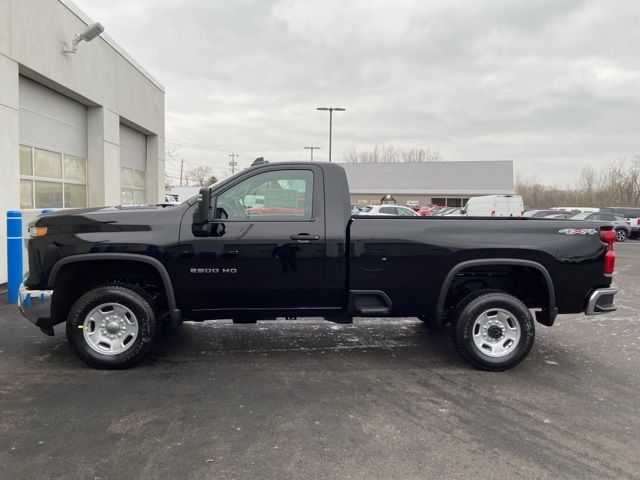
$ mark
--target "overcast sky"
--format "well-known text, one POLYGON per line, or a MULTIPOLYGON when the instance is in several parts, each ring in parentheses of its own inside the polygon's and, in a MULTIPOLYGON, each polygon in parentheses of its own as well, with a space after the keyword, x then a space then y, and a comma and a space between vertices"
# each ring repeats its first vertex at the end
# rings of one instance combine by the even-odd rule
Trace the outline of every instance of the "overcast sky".
POLYGON ((219 174, 226 174, 227 153, 238 152, 241 168, 258 155, 271 160, 307 160, 307 145, 321 146, 315 158, 326 161, 328 151, 328 113, 315 111, 317 106, 340 106, 348 111, 334 114, 333 159, 342 161, 346 149, 372 149, 376 144, 439 149, 445 160, 514 160, 516 172, 531 172, 543 183, 572 184, 584 165, 603 166, 610 160, 640 154, 640 0, 603 0, 388 0, 191 0, 75 0, 89 16, 105 25, 107 33, 165 86, 167 147, 176 147, 175 141, 210 147, 220 152, 182 145, 177 153, 186 163, 210 165, 219 174))

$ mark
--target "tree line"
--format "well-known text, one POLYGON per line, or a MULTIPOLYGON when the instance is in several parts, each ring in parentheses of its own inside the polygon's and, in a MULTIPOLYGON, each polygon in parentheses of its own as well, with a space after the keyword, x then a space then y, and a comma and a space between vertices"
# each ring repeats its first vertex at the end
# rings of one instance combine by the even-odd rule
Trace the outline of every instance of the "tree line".
POLYGON ((343 154, 344 160, 348 163, 389 163, 412 162, 438 162, 443 160, 442 155, 438 149, 433 149, 415 148, 405 149, 389 145, 376 145, 372 150, 366 151, 359 151, 355 148, 348 150, 343 154))
POLYGON ((516 177, 515 188, 516 193, 522 196, 525 206, 530 207, 543 208, 569 206, 598 207, 617 206, 625 206, 640 207, 640 154, 631 159, 620 159, 611 162, 600 170, 589 167, 583 168, 578 180, 574 186, 562 187, 544 185, 537 182, 534 176, 520 175, 516 177))

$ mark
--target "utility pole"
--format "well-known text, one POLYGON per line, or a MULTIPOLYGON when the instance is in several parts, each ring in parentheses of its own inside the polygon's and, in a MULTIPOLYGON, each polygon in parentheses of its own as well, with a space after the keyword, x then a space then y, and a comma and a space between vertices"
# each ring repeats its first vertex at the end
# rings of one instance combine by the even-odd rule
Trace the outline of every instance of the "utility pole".
POLYGON ((232 176, 235 172, 235 167, 239 164, 235 161, 235 157, 239 156, 239 154, 237 154, 233 153, 229 155, 231 158, 231 162, 230 160, 229 165, 231 166, 232 172, 232 176))
POLYGON ((324 111, 329 111, 329 162, 331 162, 332 150, 332 115, 334 111, 345 111, 346 109, 345 108, 337 107, 319 107, 315 110, 324 111))
POLYGON ((320 147, 314 146, 305 146, 304 149, 309 149, 310 151, 310 161, 313 162, 313 151, 316 149, 320 149, 320 147))
POLYGON ((185 160, 181 159, 180 174, 180 186, 184 185, 183 184, 183 173, 184 161, 185 160))

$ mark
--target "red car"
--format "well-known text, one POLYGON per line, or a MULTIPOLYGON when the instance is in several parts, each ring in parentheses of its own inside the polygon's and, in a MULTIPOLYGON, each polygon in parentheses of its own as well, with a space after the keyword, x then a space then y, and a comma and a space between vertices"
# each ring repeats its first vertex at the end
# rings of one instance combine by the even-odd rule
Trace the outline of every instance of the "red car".
POLYGON ((431 205, 429 206, 423 206, 418 210, 418 214, 421 216, 427 216, 432 215, 442 208, 444 207, 436 205, 431 205))

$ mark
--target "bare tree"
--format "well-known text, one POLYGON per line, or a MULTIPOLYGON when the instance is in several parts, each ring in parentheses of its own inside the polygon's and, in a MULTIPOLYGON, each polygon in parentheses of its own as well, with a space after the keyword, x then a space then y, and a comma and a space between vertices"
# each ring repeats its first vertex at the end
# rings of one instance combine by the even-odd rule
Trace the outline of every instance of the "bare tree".
POLYGON ((207 180, 205 184, 208 185, 212 185, 216 183, 217 183, 218 180, 216 176, 215 175, 211 175, 207 180))
POLYGON ((632 160, 622 158, 611 162, 599 171, 589 167, 583 169, 575 186, 563 188, 543 185, 536 181, 535 177, 520 175, 516 177, 515 188, 517 193, 522 195, 526 206, 540 208, 571 206, 600 207, 613 206, 640 206, 640 155, 636 155, 632 160))
POLYGON ((204 186, 207 180, 211 175, 211 168, 207 166, 198 166, 190 169, 187 176, 195 181, 197 185, 204 186))
POLYGON ((443 160, 442 155, 438 149, 433 150, 421 148, 412 148, 407 150, 390 145, 376 145, 371 151, 358 151, 355 149, 350 149, 344 153, 344 158, 347 163, 386 163, 409 162, 438 162, 443 160))

